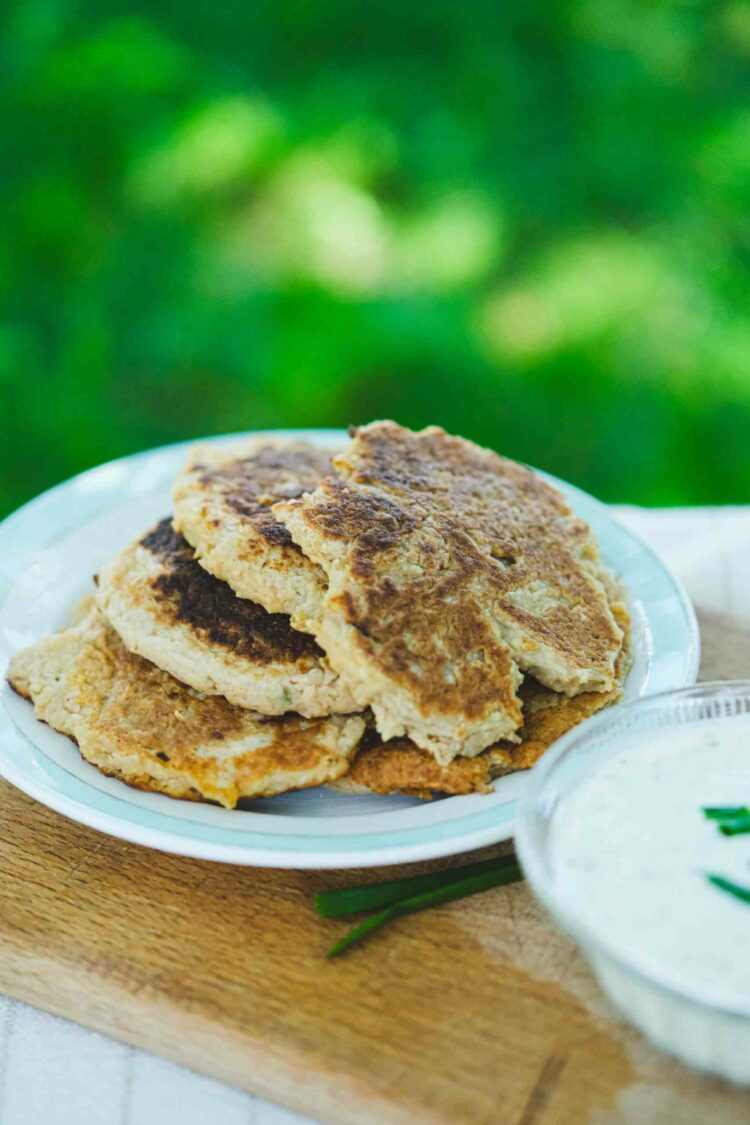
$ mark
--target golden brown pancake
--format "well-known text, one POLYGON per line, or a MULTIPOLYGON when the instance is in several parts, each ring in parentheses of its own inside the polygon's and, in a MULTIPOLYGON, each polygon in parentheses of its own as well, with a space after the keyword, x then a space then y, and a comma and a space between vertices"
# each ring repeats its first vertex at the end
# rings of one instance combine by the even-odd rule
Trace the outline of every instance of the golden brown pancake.
POLYGON ((619 701, 630 662, 629 650, 630 618, 622 602, 612 605, 613 614, 627 638, 616 664, 616 684, 610 693, 588 692, 571 698, 553 692, 530 677, 525 679, 519 691, 524 707, 524 720, 518 744, 500 743, 474 758, 454 758, 447 766, 441 766, 432 755, 405 739, 397 739, 384 743, 372 728, 366 732, 346 773, 329 786, 335 790, 350 793, 407 794, 425 797, 434 794, 462 795, 474 792, 487 792, 493 779, 501 775, 532 767, 546 750, 564 734, 595 713, 619 701))
POLYGON ((293 711, 308 717, 351 712, 357 708, 312 637, 292 629, 288 616, 270 613, 251 600, 238 598, 227 584, 213 577, 198 564, 190 546, 167 518, 100 570, 96 602, 129 650, 143 656, 188 685, 209 695, 222 695, 234 704, 272 715, 293 711))
POLYGON ((405 738, 395 739, 384 742, 372 727, 366 733, 346 773, 327 786, 335 791, 351 794, 404 794, 428 798, 431 794, 463 795, 475 792, 488 792, 491 778, 489 751, 472 758, 458 757, 445 766, 437 762, 434 756, 405 738))
POLYGON ((583 691, 611 692, 623 635, 610 611, 598 549, 589 527, 574 515, 561 495, 528 469, 433 426, 416 434, 389 421, 359 428, 349 448, 334 459, 335 477, 325 477, 313 493, 274 505, 274 512, 309 558, 326 572, 328 588, 307 587, 285 605, 295 625, 311 631, 361 706, 370 705, 383 739, 406 736, 446 765, 456 756, 474 756, 500 739, 512 739, 522 719, 518 696, 519 668, 553 690, 575 695, 583 691))
POLYGON ((105 773, 121 778, 129 785, 181 798, 214 800, 231 809, 242 797, 260 797, 321 784, 342 774, 365 728, 360 716, 338 716, 326 719, 304 719, 296 715, 270 719, 190 689, 146 660, 128 651, 94 606, 71 628, 15 654, 7 678, 15 691, 33 702, 38 717, 77 742, 82 756, 105 773))
POLYGON ((548 748, 566 733, 594 714, 622 699, 625 680, 631 664, 630 640, 631 634, 631 621, 625 605, 619 601, 611 604, 612 614, 623 634, 623 642, 615 666, 615 684, 609 692, 585 692, 571 698, 552 691, 531 677, 527 677, 519 690, 523 701, 524 719, 519 743, 498 744, 490 750, 493 770, 502 767, 513 770, 531 768, 548 748))
POLYGON ((227 447, 200 445, 191 451, 186 468, 177 475, 174 486, 174 525, 195 549, 199 563, 212 574, 229 584, 238 596, 255 601, 273 613, 284 613, 286 604, 298 598, 301 590, 310 590, 313 596, 325 587, 325 574, 305 557, 286 530, 274 517, 270 505, 279 500, 295 497, 315 488, 326 473, 331 473, 331 450, 284 438, 258 436, 227 447))

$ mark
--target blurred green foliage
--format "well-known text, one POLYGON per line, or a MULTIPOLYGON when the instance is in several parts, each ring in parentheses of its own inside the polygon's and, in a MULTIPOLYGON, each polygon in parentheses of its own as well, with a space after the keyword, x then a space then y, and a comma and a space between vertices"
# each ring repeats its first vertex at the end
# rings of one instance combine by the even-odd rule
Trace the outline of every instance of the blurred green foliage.
POLYGON ((0 323, 0 509, 5 510, 78 469, 137 449, 218 431, 277 426, 338 425, 388 415, 415 427, 434 421, 576 482, 605 498, 649 503, 722 502, 750 500, 750 5, 741 0, 713 4, 601 0, 380 0, 375 4, 322 0, 222 4, 220 0, 120 4, 117 0, 12 0, 4 15, 0 281, 4 309, 0 323))

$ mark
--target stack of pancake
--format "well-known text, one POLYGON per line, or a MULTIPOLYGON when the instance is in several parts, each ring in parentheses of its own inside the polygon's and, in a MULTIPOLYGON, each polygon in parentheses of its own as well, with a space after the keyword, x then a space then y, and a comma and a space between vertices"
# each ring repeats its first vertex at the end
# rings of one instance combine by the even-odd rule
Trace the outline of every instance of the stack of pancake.
POLYGON ((324 784, 349 792, 459 794, 486 790, 495 776, 529 767, 560 734, 620 697, 627 668, 628 617, 621 592, 602 564, 592 532, 570 509, 562 496, 528 469, 433 426, 416 434, 391 422, 376 422, 352 432, 350 444, 336 452, 288 439, 258 436, 233 447, 207 445, 195 448, 174 484, 174 515, 148 530, 98 573, 96 595, 79 606, 71 627, 15 655, 8 675, 13 689, 33 701, 38 717, 76 741, 83 756, 100 769, 138 788, 234 807, 239 800, 324 784))

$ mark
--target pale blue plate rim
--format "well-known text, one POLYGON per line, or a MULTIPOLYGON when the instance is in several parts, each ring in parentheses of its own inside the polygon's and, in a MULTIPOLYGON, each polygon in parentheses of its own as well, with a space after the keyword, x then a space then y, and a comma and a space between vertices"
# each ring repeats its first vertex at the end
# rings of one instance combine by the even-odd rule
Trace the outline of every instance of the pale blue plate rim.
MULTIPOLYGON (((116 837, 177 854, 238 864, 315 869, 385 865, 441 857, 494 843, 512 836, 516 812, 516 799, 482 809, 475 806, 490 798, 450 798, 450 802, 463 802, 468 813, 445 822, 413 825, 401 830, 356 833, 351 837, 302 832, 251 832, 180 820, 94 789, 45 756, 39 770, 40 754, 20 731, 6 709, 0 717, 0 774, 27 794, 65 816, 116 837)), ((638 538, 616 522, 603 505, 581 490, 540 471, 568 497, 577 513, 593 525, 606 558, 628 562, 622 574, 632 593, 631 612, 642 613, 649 627, 649 665, 637 694, 648 694, 695 683, 700 655, 699 631, 693 608, 682 585, 638 538), (649 591, 645 599, 639 597, 640 586, 649 591)), ((65 480, 24 505, 0 523, 0 581, 3 589, 19 577, 32 557, 79 520, 105 510, 114 502, 107 481, 126 476, 129 487, 137 488, 139 470, 145 467, 144 488, 151 468, 170 461, 198 441, 229 442, 248 435, 244 432, 169 444, 109 462, 65 480), (102 505, 92 502, 101 494, 102 505)), ((333 443, 345 436, 344 431, 319 429, 264 431, 333 443)))

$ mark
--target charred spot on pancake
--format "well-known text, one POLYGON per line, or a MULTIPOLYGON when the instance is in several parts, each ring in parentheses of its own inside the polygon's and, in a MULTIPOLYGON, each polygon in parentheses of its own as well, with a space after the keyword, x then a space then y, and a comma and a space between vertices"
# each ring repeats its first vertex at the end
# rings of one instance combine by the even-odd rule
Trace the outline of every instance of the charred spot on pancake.
POLYGON ((155 555, 165 558, 177 554, 193 555, 192 550, 181 535, 174 530, 171 517, 165 517, 140 541, 142 546, 149 550, 155 555))
POLYGON ((271 511, 271 505, 280 500, 294 499, 318 486, 322 477, 331 472, 330 453, 324 450, 308 446, 287 446, 268 445, 257 449, 251 456, 236 460, 220 468, 202 470, 200 485, 220 491, 227 507, 252 524, 254 530, 271 545, 299 551, 286 527, 277 522, 271 511))
POLYGON ((322 654, 312 637, 292 629, 288 617, 282 614, 270 614, 257 603, 237 597, 227 584, 209 574, 195 561, 194 552, 183 536, 174 530, 171 518, 163 520, 141 540, 141 545, 159 558, 163 571, 152 583, 152 588, 163 609, 168 610, 176 621, 187 623, 209 643, 221 646, 256 662, 318 660, 322 654))
POLYGON ((265 518, 258 516, 255 521, 255 526, 267 543, 272 545, 288 547, 299 553, 299 548, 294 543, 288 530, 282 525, 277 522, 271 513, 268 513, 265 518))
POLYGON ((327 478, 319 488, 325 495, 323 502, 311 509, 304 509, 320 532, 333 540, 344 540, 352 543, 352 564, 354 569, 369 575, 376 567, 375 558, 396 547, 405 535, 415 527, 415 520, 387 496, 353 492, 345 482, 335 478, 327 478))

